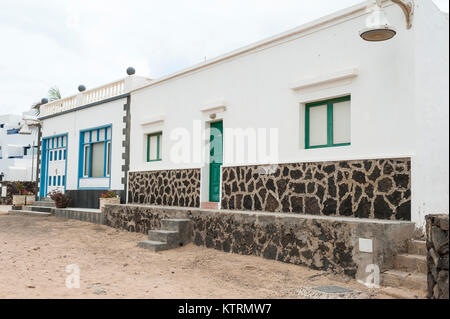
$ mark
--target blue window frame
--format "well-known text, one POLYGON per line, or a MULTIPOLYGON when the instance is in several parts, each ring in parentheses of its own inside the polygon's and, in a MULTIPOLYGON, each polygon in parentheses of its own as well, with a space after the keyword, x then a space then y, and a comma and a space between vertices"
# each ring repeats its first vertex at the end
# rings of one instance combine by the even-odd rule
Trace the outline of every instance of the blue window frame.
POLYGON ((80 131, 80 138, 79 161, 79 178, 109 178, 111 171, 110 167, 111 165, 111 148, 112 126, 108 125, 104 126, 80 131))

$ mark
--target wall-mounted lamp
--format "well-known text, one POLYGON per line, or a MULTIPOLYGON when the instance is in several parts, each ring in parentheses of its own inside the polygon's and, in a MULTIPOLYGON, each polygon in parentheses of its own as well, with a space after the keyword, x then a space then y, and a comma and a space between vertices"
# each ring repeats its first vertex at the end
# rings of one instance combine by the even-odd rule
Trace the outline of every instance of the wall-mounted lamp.
MULTIPOLYGON (((376 0, 376 4, 371 14, 367 17, 366 22, 366 27, 360 31, 361 38, 367 41, 376 42, 388 40, 394 37, 397 33, 394 27, 390 25, 390 24, 382 7, 382 0, 376 0)), ((407 29, 410 29, 412 26, 412 22, 414 10, 414 0, 390 0, 394 3, 400 6, 405 16, 407 29)))

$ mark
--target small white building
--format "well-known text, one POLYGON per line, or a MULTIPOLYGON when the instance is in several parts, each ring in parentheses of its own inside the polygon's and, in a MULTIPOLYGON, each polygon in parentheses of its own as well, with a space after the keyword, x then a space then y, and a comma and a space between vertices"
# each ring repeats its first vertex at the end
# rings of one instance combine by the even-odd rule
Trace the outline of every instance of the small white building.
POLYGON ((2 180, 7 181, 36 181, 38 138, 37 130, 32 130, 31 135, 26 135, 18 134, 23 123, 23 117, 26 113, 20 115, 9 114, 7 115, 0 115, 0 175, 2 175, 2 180))
POLYGON ((407 31, 403 11, 388 1, 384 5, 388 18, 398 31, 394 38, 384 42, 366 42, 357 34, 364 26, 369 13, 365 2, 165 77, 151 81, 133 76, 123 81, 140 80, 116 94, 109 85, 45 105, 42 112, 41 197, 55 186, 72 193, 78 206, 91 207, 102 189, 116 189, 128 203, 196 207, 217 207, 229 209, 414 221, 421 227, 425 214, 448 211, 449 195, 448 121, 449 117, 448 18, 430 0, 415 1, 413 27, 407 31))
POLYGON ((129 116, 130 98, 129 93, 131 89, 148 82, 146 78, 131 75, 127 78, 112 82, 103 86, 87 90, 66 98, 43 105, 40 112, 41 129, 40 178, 40 197, 46 197, 53 189, 68 193, 71 199, 71 205, 77 207, 98 208, 98 197, 107 190, 113 190, 125 200, 127 161, 125 155, 128 149, 126 145, 126 130, 129 116))

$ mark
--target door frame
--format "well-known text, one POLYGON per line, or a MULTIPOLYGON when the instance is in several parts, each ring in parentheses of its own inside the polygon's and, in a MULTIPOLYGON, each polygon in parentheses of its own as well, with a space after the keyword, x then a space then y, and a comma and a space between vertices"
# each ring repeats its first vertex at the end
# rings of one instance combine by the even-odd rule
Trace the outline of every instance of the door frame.
POLYGON ((208 200, 211 202, 219 202, 220 204, 221 190, 221 183, 222 185, 221 176, 221 168, 223 165, 223 150, 224 136, 223 121, 221 118, 220 120, 209 122, 210 128, 210 130, 213 125, 217 123, 221 123, 222 144, 222 163, 220 164, 218 174, 219 182, 218 201, 213 201, 212 198, 212 185, 211 181, 212 181, 211 167, 213 163, 211 161, 211 132, 210 132, 209 143, 210 141, 209 157, 210 161, 208 167, 209 179, 209 183, 208 192, 209 192, 208 196, 208 200))
POLYGON ((49 150, 48 144, 53 138, 66 137, 66 144, 65 148, 66 152, 65 167, 65 174, 64 193, 66 193, 66 187, 68 179, 67 172, 67 165, 69 156, 68 147, 68 133, 64 133, 56 135, 44 137, 42 139, 42 154, 41 167, 39 187, 39 199, 47 197, 48 180, 49 150))

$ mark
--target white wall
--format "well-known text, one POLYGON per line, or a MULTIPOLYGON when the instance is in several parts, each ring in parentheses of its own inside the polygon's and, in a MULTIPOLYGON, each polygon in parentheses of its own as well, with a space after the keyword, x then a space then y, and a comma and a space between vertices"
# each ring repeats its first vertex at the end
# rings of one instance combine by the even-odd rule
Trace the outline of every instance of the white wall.
MULTIPOLYGON (((67 166, 67 175, 66 190, 76 190, 78 186, 79 141, 80 131, 81 130, 112 124, 112 146, 111 169, 111 189, 118 190, 123 190, 124 186, 121 180, 124 175, 122 172, 122 166, 124 162, 122 155, 124 148, 122 145, 123 137, 123 130, 126 126, 123 122, 123 117, 127 114, 122 108, 126 102, 126 98, 121 99, 65 114, 44 120, 42 127, 42 138, 68 133, 67 166)), ((92 184, 88 185, 93 188, 98 187, 104 188, 105 184, 102 181, 99 185, 92 184)))
MULTIPOLYGON (((360 11, 342 20, 324 24, 318 29, 305 31, 300 34, 265 46, 212 65, 153 85, 132 93, 131 171, 166 169, 185 167, 203 167, 205 163, 190 163, 180 164, 169 161, 169 151, 175 142, 170 140, 170 134, 174 129, 182 127, 192 131, 193 120, 201 120, 204 128, 207 117, 199 110, 212 101, 225 100, 226 111, 218 114, 223 118, 224 128, 279 128, 279 163, 313 161, 413 156, 413 186, 415 202, 412 213, 413 221, 420 221, 423 217, 418 211, 417 203, 430 200, 421 192, 421 188, 433 186, 428 183, 420 188, 416 185, 427 175, 422 165, 423 160, 415 159, 419 148, 416 141, 417 121, 421 116, 415 113, 418 85, 415 75, 417 54, 415 50, 416 40, 415 30, 406 30, 403 14, 399 7, 390 5, 386 10, 391 23, 397 27, 398 33, 392 40, 380 43, 369 43, 360 39, 358 32, 365 24, 365 10, 360 11), (304 150, 304 103, 351 93, 351 147, 304 150), (352 67, 359 68, 359 75, 355 78, 299 90, 291 90, 292 82, 329 74, 352 67), (145 134, 153 131, 163 130, 163 161, 149 163, 145 162, 145 134), (142 119, 163 116, 165 121, 145 127, 141 126, 142 119)), ((448 110, 435 117, 439 128, 448 128, 448 110)), ((447 99, 435 100, 436 107, 442 109, 448 105, 448 92, 444 90, 447 99)), ((224 165, 253 164, 249 163, 224 162, 224 165)), ((448 183, 448 156, 446 169, 438 168, 435 173, 445 169, 448 183)), ((448 208, 448 186, 440 189, 447 194, 446 204, 448 208)), ((428 86, 433 86, 433 77, 427 77, 428 86)), ((435 195, 434 200, 441 203, 446 197, 440 198, 435 195)), ((436 76, 448 75, 448 68, 436 76)), ((433 166, 426 164, 426 170, 435 170, 433 166)), ((432 46, 424 46, 424 50, 433 50, 432 46)), ((432 163, 439 161, 432 154, 432 163)), ((224 147, 227 153, 226 141, 224 147)))
POLYGON ((413 188, 412 207, 419 221, 424 221, 424 216, 431 213, 449 213, 449 207, 449 61, 449 28, 448 15, 443 15, 435 5, 421 1, 415 15, 414 26, 414 31, 416 46, 414 52, 415 81, 414 86, 415 101, 413 106, 416 120, 415 141, 416 139, 415 154, 412 169, 413 188))

